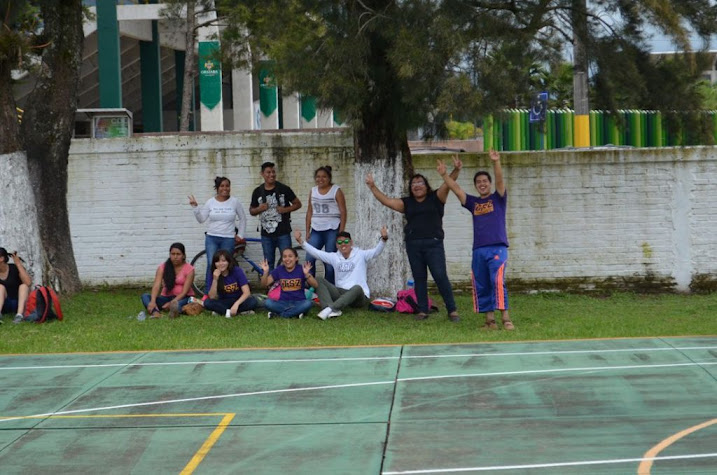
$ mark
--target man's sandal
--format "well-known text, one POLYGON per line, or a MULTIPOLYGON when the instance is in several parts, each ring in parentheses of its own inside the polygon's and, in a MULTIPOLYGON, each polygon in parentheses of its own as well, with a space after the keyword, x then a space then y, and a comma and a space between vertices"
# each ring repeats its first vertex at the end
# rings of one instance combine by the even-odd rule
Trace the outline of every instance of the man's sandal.
POLYGON ((515 326, 513 324, 511 320, 503 320, 503 328, 506 330, 510 331, 515 330, 515 326))
POLYGON ((481 329, 486 330, 497 330, 498 328, 497 324, 495 320, 487 320, 484 324, 481 328, 481 329))

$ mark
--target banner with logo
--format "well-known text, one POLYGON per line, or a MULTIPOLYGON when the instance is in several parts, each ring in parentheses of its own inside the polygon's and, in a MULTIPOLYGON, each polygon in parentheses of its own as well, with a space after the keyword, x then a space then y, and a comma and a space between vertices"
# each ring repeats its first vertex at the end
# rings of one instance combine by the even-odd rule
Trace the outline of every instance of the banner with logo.
POLYGON ((258 80, 259 78, 259 88, 260 110, 265 117, 271 116, 277 108, 277 88, 275 79, 271 67, 271 62, 265 62, 260 65, 258 80))
POLYGON ((200 100, 202 104, 210 110, 214 108, 221 100, 222 86, 222 81, 221 64, 219 60, 219 43, 215 41, 199 42, 198 49, 200 100))

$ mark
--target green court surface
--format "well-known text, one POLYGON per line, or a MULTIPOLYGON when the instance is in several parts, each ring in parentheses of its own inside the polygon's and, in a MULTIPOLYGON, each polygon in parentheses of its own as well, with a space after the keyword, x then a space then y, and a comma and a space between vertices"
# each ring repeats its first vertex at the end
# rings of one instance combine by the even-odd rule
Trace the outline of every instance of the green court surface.
POLYGON ((462 473, 629 474, 717 473, 717 337, 559 341, 555 342, 299 349, 0 356, 0 472, 4 474, 54 473, 338 474, 462 473))

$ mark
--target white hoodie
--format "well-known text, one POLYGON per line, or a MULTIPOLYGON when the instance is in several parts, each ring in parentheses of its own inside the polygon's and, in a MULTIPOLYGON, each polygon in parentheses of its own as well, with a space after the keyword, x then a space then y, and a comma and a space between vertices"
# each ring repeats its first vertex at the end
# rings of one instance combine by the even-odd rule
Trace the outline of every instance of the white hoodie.
POLYGON ((324 262, 333 266, 335 273, 335 281, 336 287, 347 290, 356 285, 360 285, 362 288, 366 297, 370 298, 370 292, 367 282, 367 262, 380 254, 386 245, 382 238, 379 243, 375 248, 368 250, 353 247, 348 258, 344 258, 340 251, 330 253, 317 249, 305 241, 302 245, 304 250, 316 258, 324 262))

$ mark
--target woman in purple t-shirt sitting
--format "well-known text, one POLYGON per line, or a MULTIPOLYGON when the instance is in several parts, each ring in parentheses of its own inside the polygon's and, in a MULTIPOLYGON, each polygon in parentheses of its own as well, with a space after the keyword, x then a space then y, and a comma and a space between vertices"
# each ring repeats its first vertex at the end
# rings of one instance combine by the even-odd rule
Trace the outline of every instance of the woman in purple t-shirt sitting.
POLYGON ((246 275, 230 253, 226 250, 220 249, 213 255, 211 270, 212 271, 208 294, 209 298, 203 302, 204 308, 229 318, 243 312, 253 311, 257 304, 256 298, 252 296, 246 275))
POLYGON ((292 247, 282 250, 282 264, 270 272, 270 268, 267 259, 263 260, 261 264, 263 272, 261 283, 268 288, 276 281, 280 288, 280 295, 278 300, 269 299, 265 300, 264 305, 269 311, 268 318, 279 316, 286 318, 297 317, 301 318, 308 312, 312 305, 312 300, 306 298, 304 288, 307 281, 311 287, 318 288, 317 280, 310 273, 312 266, 310 262, 305 262, 302 268, 298 264, 298 254, 292 247))

